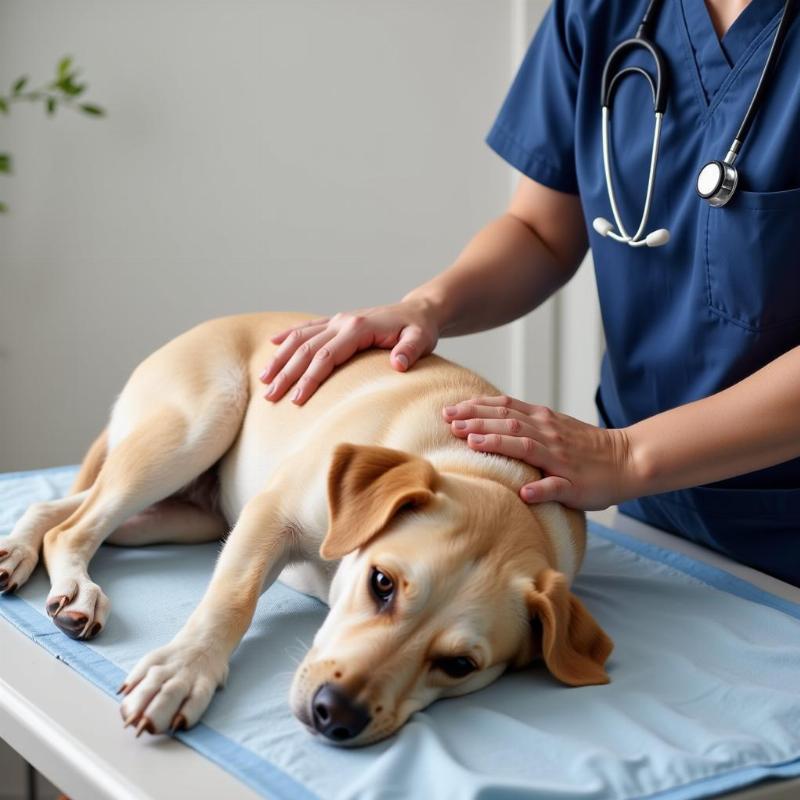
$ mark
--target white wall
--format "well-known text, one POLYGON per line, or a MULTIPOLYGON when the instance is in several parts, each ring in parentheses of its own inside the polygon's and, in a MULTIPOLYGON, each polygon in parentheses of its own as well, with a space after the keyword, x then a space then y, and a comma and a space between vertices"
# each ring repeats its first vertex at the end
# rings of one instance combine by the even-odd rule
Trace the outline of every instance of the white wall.
MULTIPOLYGON (((447 265, 477 228, 505 207, 513 173, 482 143, 543 4, 534 0, 260 0, 140 2, 5 0, 0 4, 0 83, 6 84, 23 72, 46 80, 61 54, 73 54, 91 85, 90 98, 108 107, 109 117, 99 121, 64 111, 47 120, 39 108, 15 107, 9 117, 0 117, 0 146, 15 156, 15 176, 0 179, 0 196, 12 209, 0 219, 0 471, 78 461, 131 368, 155 346, 201 319, 254 309, 305 309, 323 313, 391 301, 447 265)), ((556 348, 564 324, 554 303, 513 327, 442 343, 439 351, 480 371, 498 385, 532 401, 556 404, 565 385, 556 348)))
MULTIPOLYGON (((25 107, 0 120, 0 140, 15 155, 16 175, 0 180, 0 194, 12 207, 0 226, 0 469, 22 469, 78 460, 132 366, 159 343, 203 318, 246 310, 299 308, 327 312, 390 301, 448 264, 475 230, 505 206, 509 172, 482 142, 507 88, 510 69, 511 4, 476 0, 372 2, 365 0, 264 0, 260 2, 52 2, 5 0, 0 5, 0 81, 9 82, 23 71, 46 79, 59 55, 73 53, 91 84, 90 97, 110 109, 108 119, 96 120, 65 112, 48 121, 38 109, 25 107)), ((442 351, 471 365, 502 386, 510 384, 507 330, 445 343, 442 351)))

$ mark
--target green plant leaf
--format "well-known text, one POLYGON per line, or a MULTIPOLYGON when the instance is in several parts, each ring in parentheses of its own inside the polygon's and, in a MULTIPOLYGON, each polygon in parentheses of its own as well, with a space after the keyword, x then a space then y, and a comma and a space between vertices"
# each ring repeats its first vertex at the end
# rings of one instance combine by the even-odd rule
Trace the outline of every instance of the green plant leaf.
POLYGON ((60 60, 58 64, 57 69, 58 80, 61 81, 69 75, 70 68, 72 64, 72 56, 65 56, 60 60))
POLYGON ((86 84, 77 84, 73 82, 73 76, 68 76, 54 86, 66 95, 70 97, 74 97, 78 95, 86 88, 86 84))
POLYGON ((52 97, 48 97, 46 101, 46 110, 48 115, 52 116, 55 112, 57 105, 56 99, 52 97))
POLYGON ((106 112, 103 108, 93 104, 81 104, 80 106, 81 110, 90 115, 97 116, 104 116, 106 112))
POLYGON ((6 99, 2 97, 0 97, 0 112, 7 114, 8 112, 8 105, 6 99))
POLYGON ((5 203, 1 202, 0 203, 0 213, 4 213, 8 211, 8 207, 5 203))
POLYGON ((0 173, 10 174, 12 170, 12 161, 10 153, 0 153, 0 173))
POLYGON ((12 87, 12 91, 14 95, 19 95, 22 91, 26 84, 28 80, 28 76, 22 76, 14 83, 12 87))

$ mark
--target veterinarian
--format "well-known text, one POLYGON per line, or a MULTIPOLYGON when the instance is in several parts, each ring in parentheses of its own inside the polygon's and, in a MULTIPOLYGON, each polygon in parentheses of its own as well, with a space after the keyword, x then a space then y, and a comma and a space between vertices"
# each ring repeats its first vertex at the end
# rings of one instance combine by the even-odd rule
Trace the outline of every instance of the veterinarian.
POLYGON ((489 145, 522 174, 507 211, 480 231, 450 267, 394 304, 339 314, 282 333, 273 340, 281 345, 262 375, 269 401, 291 392, 294 403, 303 404, 334 368, 365 347, 389 348, 391 366, 403 372, 435 347, 439 337, 473 333, 505 324, 535 309, 571 278, 591 246, 607 345, 596 399, 601 428, 513 397, 459 398, 442 412, 444 422, 473 449, 519 458, 541 469, 544 477, 519 489, 525 502, 557 501, 584 510, 618 504, 623 512, 723 552, 739 561, 800 584, 800 52, 800 17, 792 0, 637 0, 633 2, 556 0, 541 23, 487 140, 489 145), (640 41, 613 54, 620 43, 635 37, 640 41))

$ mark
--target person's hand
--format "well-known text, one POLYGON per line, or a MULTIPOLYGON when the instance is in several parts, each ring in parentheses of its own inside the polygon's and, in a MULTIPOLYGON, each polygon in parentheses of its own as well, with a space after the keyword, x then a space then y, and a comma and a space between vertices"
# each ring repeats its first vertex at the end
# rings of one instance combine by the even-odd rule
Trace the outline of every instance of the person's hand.
POLYGON ((473 450, 513 457, 542 470, 542 478, 519 488, 519 495, 526 503, 557 501, 576 509, 600 509, 637 495, 633 486, 633 466, 626 429, 606 429, 587 424, 543 406, 533 405, 505 396, 473 398, 444 408, 443 415, 455 436, 466 440, 473 450))
POLYGON ((401 373, 407 370, 420 358, 433 350, 439 338, 439 330, 434 318, 433 307, 428 303, 415 300, 407 300, 400 303, 337 314, 333 317, 317 319, 287 329, 270 338, 273 343, 280 345, 260 377, 262 382, 268 384, 264 397, 275 402, 297 384, 291 400, 297 404, 303 404, 336 368, 358 352, 372 347, 391 349, 390 365, 401 373))

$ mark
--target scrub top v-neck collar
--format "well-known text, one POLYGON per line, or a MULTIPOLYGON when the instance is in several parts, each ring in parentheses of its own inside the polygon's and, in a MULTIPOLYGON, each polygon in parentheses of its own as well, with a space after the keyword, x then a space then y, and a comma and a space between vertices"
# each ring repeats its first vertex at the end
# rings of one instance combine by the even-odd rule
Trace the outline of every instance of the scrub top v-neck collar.
POLYGON ((694 58, 707 103, 711 103, 714 97, 738 62, 754 44, 755 40, 772 23, 776 24, 784 4, 783 0, 751 0, 720 40, 713 25, 705 0, 680 0, 683 13, 683 20, 693 51, 694 58))

